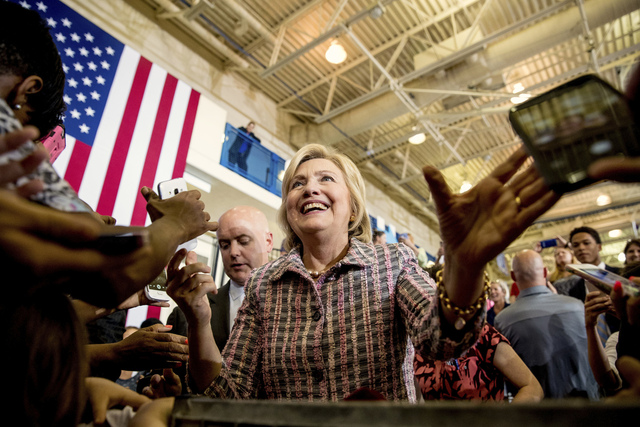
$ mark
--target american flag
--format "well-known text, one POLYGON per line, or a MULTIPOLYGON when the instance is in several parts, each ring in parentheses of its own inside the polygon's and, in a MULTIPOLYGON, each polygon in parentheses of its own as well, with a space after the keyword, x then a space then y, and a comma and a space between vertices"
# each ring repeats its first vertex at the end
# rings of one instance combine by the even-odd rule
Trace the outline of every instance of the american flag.
POLYGON ((14 1, 40 13, 47 22, 62 59, 66 76, 65 99, 67 110, 64 122, 67 134, 65 149, 55 162, 54 167, 72 186, 83 200, 101 214, 114 216, 120 225, 143 225, 148 222, 144 200, 138 190, 143 186, 153 187, 155 183, 183 175, 200 97, 199 93, 102 30, 58 0, 25 1, 14 1))

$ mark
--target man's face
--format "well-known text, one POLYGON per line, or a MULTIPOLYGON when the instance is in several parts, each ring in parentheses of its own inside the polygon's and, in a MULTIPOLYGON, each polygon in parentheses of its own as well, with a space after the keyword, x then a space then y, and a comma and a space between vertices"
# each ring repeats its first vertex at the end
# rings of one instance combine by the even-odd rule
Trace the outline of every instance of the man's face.
POLYGON ((577 233, 572 237, 571 242, 576 258, 582 263, 596 265, 600 264, 600 259, 599 254, 601 247, 589 233, 581 232, 582 233, 577 233))
POLYGON ((252 270, 261 266, 267 262, 272 243, 271 235, 248 219, 243 218, 239 215, 234 215, 230 217, 221 219, 217 233, 219 243, 226 275, 237 284, 243 286, 249 277, 252 270))

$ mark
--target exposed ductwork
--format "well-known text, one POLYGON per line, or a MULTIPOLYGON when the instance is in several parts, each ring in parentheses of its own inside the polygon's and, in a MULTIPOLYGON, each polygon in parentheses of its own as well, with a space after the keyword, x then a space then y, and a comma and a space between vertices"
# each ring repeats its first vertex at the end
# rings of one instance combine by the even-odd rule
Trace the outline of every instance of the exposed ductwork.
MULTIPOLYGON (((411 93, 411 88, 448 89, 458 89, 467 88, 470 82, 479 82, 494 74, 496 70, 504 69, 581 34, 584 30, 581 20, 581 12, 578 7, 573 6, 506 38, 501 39, 489 45, 480 53, 482 61, 469 61, 447 68, 445 78, 437 78, 433 73, 438 69, 432 66, 426 71, 432 73, 421 77, 417 73, 411 82, 405 82, 404 88, 411 93)), ((345 135, 352 136, 359 134, 394 118, 408 113, 406 105, 392 92, 388 91, 365 103, 357 106, 331 119, 331 123, 295 125, 291 128, 290 141, 294 146, 299 147, 312 143, 334 144, 344 139, 345 135)), ((612 1, 591 0, 584 2, 584 12, 588 18, 590 28, 596 28, 634 11, 638 8, 637 0, 618 0, 612 1)), ((440 95, 415 91, 412 95, 415 105, 421 108, 439 99, 440 95)), ((442 62, 443 66, 447 62, 446 57, 442 62)))

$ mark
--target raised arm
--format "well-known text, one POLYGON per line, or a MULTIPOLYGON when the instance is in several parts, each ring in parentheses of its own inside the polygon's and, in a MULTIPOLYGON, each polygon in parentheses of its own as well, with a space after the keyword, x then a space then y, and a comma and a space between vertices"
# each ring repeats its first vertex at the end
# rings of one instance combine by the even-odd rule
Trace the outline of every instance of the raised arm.
POLYGON ((609 393, 618 389, 621 387, 621 380, 616 371, 612 369, 597 331, 597 319, 600 314, 612 309, 613 305, 610 298, 598 291, 594 291, 587 294, 585 302, 585 321, 588 344, 588 357, 591 369, 598 384, 605 389, 609 393))
POLYGON ((189 373, 190 385, 196 393, 203 393, 220 373, 222 362, 222 357, 215 341, 211 327, 211 308, 206 294, 210 292, 216 292, 217 289, 210 274, 210 268, 202 263, 197 263, 197 258, 194 252, 187 253, 183 248, 171 260, 167 268, 168 280, 167 292, 176 302, 185 315, 188 323, 189 361, 189 373), (179 267, 186 254, 186 266, 180 269, 179 267))
MULTIPOLYGON (((433 166, 426 166, 423 171, 435 202, 445 251, 444 284, 447 295, 453 305, 463 308, 471 306, 478 301, 483 292, 483 271, 486 264, 501 252, 539 216, 546 211, 558 200, 559 196, 549 189, 533 166, 514 177, 519 168, 524 164, 528 157, 524 149, 520 148, 488 176, 467 192, 460 194, 453 194, 448 187, 442 174, 433 166)), ((443 306, 444 315, 449 322, 455 325, 458 319, 467 320, 474 314, 460 316, 447 307, 443 306)))

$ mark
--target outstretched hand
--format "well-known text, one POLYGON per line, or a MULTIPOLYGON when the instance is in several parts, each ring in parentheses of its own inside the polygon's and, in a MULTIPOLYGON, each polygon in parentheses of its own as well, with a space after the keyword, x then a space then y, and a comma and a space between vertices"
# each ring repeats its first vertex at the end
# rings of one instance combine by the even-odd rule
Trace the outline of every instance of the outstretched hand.
POLYGON ((548 188, 533 165, 513 179, 511 183, 507 184, 529 157, 524 150, 520 148, 474 187, 463 194, 453 194, 448 187, 441 173, 433 166, 426 166, 423 171, 436 205, 445 251, 447 263, 453 262, 457 266, 465 265, 479 271, 483 269, 484 265, 500 253, 543 213, 549 209, 560 197, 548 188))
MULTIPOLYGON (((450 299, 458 306, 465 307, 475 302, 482 292, 482 273, 486 264, 500 253, 543 213, 549 209, 560 197, 546 186, 543 179, 532 165, 522 173, 513 178, 520 167, 524 164, 528 157, 524 149, 520 148, 474 187, 462 194, 453 194, 446 183, 444 177, 435 167, 429 166, 424 167, 423 172, 435 203, 440 226, 440 234, 444 244, 445 256, 445 288, 450 299)), ((450 313, 445 316, 452 321, 450 313)))

